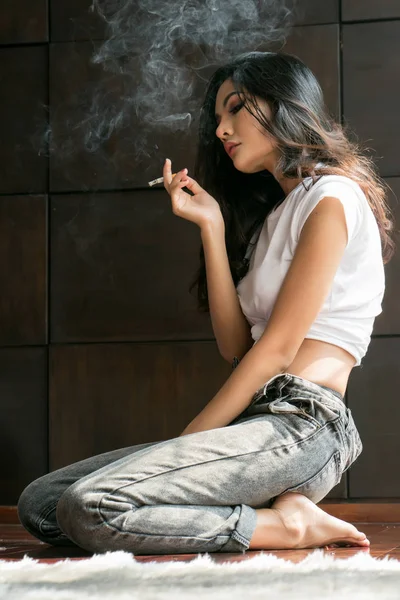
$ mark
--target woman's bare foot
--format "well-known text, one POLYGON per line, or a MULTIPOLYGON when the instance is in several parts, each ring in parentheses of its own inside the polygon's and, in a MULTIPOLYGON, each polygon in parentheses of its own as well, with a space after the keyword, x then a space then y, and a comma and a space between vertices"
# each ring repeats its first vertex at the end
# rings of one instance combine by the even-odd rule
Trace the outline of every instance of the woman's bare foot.
POLYGON ((371 544, 364 534, 358 531, 355 526, 332 516, 323 511, 304 495, 290 492, 278 497, 271 508, 280 518, 284 527, 293 537, 293 543, 292 548, 315 548, 329 545, 344 546, 358 546, 367 547, 371 544))
POLYGON ((270 509, 257 509, 257 525, 250 541, 249 550, 268 549, 278 550, 285 549, 316 548, 326 546, 356 546, 368 548, 369 542, 364 533, 359 532, 353 525, 327 514, 306 497, 298 493, 287 493, 278 497, 270 509))

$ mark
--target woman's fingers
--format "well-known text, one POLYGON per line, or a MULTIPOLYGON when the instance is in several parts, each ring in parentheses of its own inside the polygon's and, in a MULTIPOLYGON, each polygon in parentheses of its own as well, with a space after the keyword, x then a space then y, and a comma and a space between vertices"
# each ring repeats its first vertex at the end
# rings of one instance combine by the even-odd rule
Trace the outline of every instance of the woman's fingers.
POLYGON ((203 191, 204 191, 202 187, 197 183, 197 181, 188 176, 186 178, 186 182, 185 187, 187 187, 194 195, 198 194, 203 191))
POLYGON ((166 159, 164 164, 163 173, 164 183, 164 187, 169 191, 170 186, 173 180, 172 173, 172 168, 170 159, 166 159))
POLYGON ((163 170, 164 186, 167 191, 171 194, 173 190, 179 188, 184 187, 183 183, 188 181, 187 177, 188 169, 186 168, 174 175, 172 173, 172 164, 170 159, 166 159, 163 170))
POLYGON ((186 174, 188 169, 184 169, 176 174, 172 179, 172 182, 169 186, 169 192, 171 195, 174 191, 183 187, 188 183, 188 179, 186 174))

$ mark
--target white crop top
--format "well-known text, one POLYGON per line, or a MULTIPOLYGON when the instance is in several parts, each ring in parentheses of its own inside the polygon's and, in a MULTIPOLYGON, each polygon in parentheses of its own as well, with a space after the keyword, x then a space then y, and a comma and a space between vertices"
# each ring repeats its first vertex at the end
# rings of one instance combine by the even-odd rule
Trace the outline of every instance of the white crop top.
MULTIPOLYGON (((252 243, 259 237, 251 257, 248 272, 236 287, 242 310, 250 325, 253 340, 257 342, 266 327, 278 294, 295 252, 302 228, 311 212, 322 198, 327 196, 337 198, 343 203, 348 231, 348 243, 325 302, 305 338, 325 341, 343 348, 355 357, 357 367, 365 355, 369 345, 375 317, 382 312, 382 301, 385 289, 385 277, 380 237, 377 223, 365 195, 358 184, 348 177, 334 175, 324 175, 313 186, 311 177, 303 180, 306 188, 301 183, 288 194, 280 206, 267 217, 261 229, 253 237, 252 243)), ((248 255, 251 249, 249 244, 248 255)))

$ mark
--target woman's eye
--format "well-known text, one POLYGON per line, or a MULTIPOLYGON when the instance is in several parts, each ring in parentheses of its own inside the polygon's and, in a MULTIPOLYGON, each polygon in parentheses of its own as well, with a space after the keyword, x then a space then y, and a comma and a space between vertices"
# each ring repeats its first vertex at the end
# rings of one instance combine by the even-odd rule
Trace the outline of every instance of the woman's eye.
POLYGON ((244 105, 244 103, 239 103, 239 104, 232 108, 229 112, 232 114, 236 114, 244 105))
MULTIPOLYGON (((235 106, 231 109, 229 111, 230 114, 235 114, 244 106, 244 102, 242 102, 235 106)), ((216 118, 216 124, 218 128, 219 124, 220 126, 221 120, 219 117, 217 120, 216 118)))

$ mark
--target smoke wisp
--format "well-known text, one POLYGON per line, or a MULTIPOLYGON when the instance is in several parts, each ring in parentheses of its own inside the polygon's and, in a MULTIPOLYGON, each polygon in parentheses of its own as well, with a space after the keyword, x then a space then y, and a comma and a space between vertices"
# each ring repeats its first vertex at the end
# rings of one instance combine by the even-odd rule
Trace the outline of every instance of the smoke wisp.
POLYGON ((59 112, 64 123, 57 122, 57 107, 52 107, 52 120, 42 139, 49 144, 50 155, 61 161, 83 147, 86 153, 97 153, 116 133, 124 135, 124 129, 131 141, 133 159, 151 157, 159 149, 148 141, 152 131, 182 134, 197 126, 197 119, 207 80, 217 67, 243 52, 268 49, 270 45, 284 42, 292 24, 293 0, 151 0, 93 0, 90 9, 106 23, 105 39, 97 43, 89 62, 102 68, 100 80, 89 82, 70 99, 71 106, 59 112))

